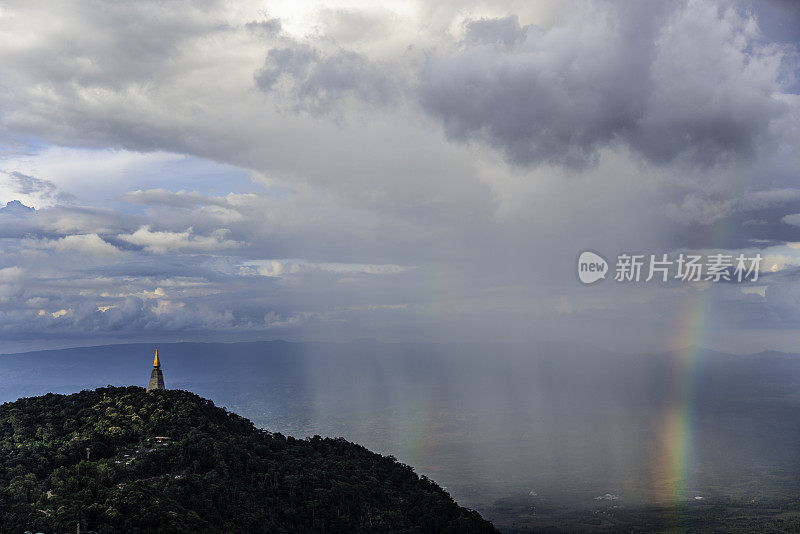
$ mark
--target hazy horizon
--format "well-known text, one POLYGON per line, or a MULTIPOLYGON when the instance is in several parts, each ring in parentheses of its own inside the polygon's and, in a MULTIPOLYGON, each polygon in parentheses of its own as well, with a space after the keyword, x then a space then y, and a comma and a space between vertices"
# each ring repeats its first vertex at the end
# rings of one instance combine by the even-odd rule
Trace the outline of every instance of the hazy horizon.
MULTIPOLYGON (((216 341, 212 340, 198 341, 189 340, 173 341, 126 341, 115 343, 102 343, 86 345, 64 345, 11 352, 0 352, 0 356, 12 356, 38 352, 44 352, 80 349, 84 348, 91 349, 121 346, 141 346, 156 349, 160 346, 166 346, 180 344, 221 345, 275 343, 321 345, 338 345, 342 346, 363 344, 370 345, 390 345, 450 346, 455 347, 463 345, 482 346, 495 345, 537 349, 537 344, 519 341, 515 342, 491 341, 480 342, 458 341, 380 341, 376 339, 362 338, 347 340, 334 341, 322 339, 316 340, 294 340, 277 338, 275 339, 254 339, 238 341, 216 341)), ((800 350, 795 352, 771 349, 766 349, 755 351, 723 351, 706 346, 690 344, 662 351, 645 353, 637 350, 629 350, 609 351, 620 355, 633 356, 658 356, 676 352, 700 351, 705 352, 714 352, 736 356, 755 356, 765 353, 776 353, 788 355, 800 355, 800 350)), ((562 343, 551 347, 573 351, 590 348, 589 344, 583 345, 572 343, 562 343)))

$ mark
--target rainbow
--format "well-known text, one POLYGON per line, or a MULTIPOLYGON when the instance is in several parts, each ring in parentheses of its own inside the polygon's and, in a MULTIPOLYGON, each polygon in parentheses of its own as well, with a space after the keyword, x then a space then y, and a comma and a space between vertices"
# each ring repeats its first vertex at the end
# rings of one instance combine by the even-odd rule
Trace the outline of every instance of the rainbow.
POLYGON ((665 377, 668 387, 668 400, 660 415, 653 472, 653 487, 655 502, 665 506, 672 506, 685 502, 692 497, 690 492, 695 482, 692 467, 694 463, 694 442, 695 426, 693 404, 697 383, 697 369, 706 339, 711 301, 710 290, 705 290, 691 297, 689 313, 685 314, 678 329, 681 346, 670 353, 670 373, 665 377))

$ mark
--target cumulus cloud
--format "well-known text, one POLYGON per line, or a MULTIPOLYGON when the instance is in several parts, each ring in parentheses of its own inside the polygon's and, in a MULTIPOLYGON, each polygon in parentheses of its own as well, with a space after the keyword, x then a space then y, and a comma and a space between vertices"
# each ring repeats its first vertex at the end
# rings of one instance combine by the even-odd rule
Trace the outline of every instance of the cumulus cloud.
POLYGON ((282 27, 280 19, 276 18, 271 18, 267 19, 247 22, 244 26, 248 31, 252 32, 261 37, 265 37, 269 38, 277 36, 281 31, 282 27))
POLYGON ((48 242, 46 246, 50 247, 59 252, 73 252, 82 254, 99 255, 112 255, 120 252, 117 248, 104 240, 96 234, 75 234, 73 235, 68 235, 62 238, 48 242))
POLYGON ((790 215, 786 215, 782 218, 782 222, 795 226, 800 226, 800 214, 788 214, 790 215))
POLYGON ((297 44, 291 47, 274 48, 269 51, 263 67, 255 73, 255 80, 258 87, 265 91, 274 91, 285 81, 287 91, 296 99, 296 106, 316 112, 327 112, 342 99, 350 96, 372 104, 384 104, 393 96, 398 93, 397 80, 392 79, 391 73, 359 54, 348 50, 338 50, 332 53, 326 54, 305 44, 297 44))
POLYGON ((600 147, 623 141, 654 162, 663 163, 683 157, 710 165, 724 159, 751 156, 770 125, 785 109, 785 104, 775 97, 781 92, 784 67, 795 58, 787 48, 761 42, 755 17, 707 2, 688 2, 671 11, 663 4, 653 2, 636 4, 594 4, 552 28, 520 27, 514 17, 470 22, 465 43, 447 54, 431 58, 421 76, 421 98, 427 110, 444 122, 448 135, 457 140, 478 139, 502 150, 517 164, 553 163, 580 166, 594 162, 600 147))
POLYGON ((255 274, 263 276, 277 277, 285 275, 314 271, 325 271, 333 273, 357 274, 400 274, 408 268, 397 265, 379 265, 348 263, 322 263, 310 262, 303 260, 292 259, 288 260, 249 260, 240 266, 240 274, 251 275, 255 274))
POLYGON ((113 234, 135 229, 138 225, 141 218, 104 208, 68 206, 59 206, 38 210, 30 210, 25 207, 14 204, 11 210, 4 209, 0 211, 0 217, 3 223, 0 227, 0 237, 13 238, 53 238, 76 234, 113 234))
POLYGON ((143 226, 131 234, 119 234, 117 238, 129 243, 142 247, 145 251, 157 254, 166 254, 170 252, 209 252, 240 247, 243 243, 225 239, 229 229, 217 229, 209 235, 203 236, 194 234, 193 227, 182 232, 160 231, 152 231, 149 226, 143 226))
POLYGON ((781 188, 779 189, 769 189, 748 193, 742 196, 742 202, 743 208, 751 210, 755 209, 759 209, 771 206, 800 200, 800 189, 796 188, 781 188))
POLYGON ((27 206, 18 200, 13 200, 7 203, 4 207, 0 208, 0 212, 3 216, 14 217, 23 217, 31 214, 31 212, 36 210, 34 208, 27 206))
POLYGON ((479 45, 489 45, 501 43, 507 47, 511 47, 524 41, 528 31, 534 28, 528 27, 521 27, 519 23, 519 19, 517 15, 509 15, 509 16, 497 18, 484 18, 477 20, 470 20, 465 22, 465 38, 468 43, 479 45))
POLYGON ((14 266, 16 267, 8 267, 0 269, 0 283, 12 283, 21 280, 23 276, 24 272, 22 268, 14 266))
POLYGON ((13 302, 13 299, 18 298, 24 293, 24 285, 26 277, 23 268, 16 266, 0 268, 0 303, 4 303, 13 302))

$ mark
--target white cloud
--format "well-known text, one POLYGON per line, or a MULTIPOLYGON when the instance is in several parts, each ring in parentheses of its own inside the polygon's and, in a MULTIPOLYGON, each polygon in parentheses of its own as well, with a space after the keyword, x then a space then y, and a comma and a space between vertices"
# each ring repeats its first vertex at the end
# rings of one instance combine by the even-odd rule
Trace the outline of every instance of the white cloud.
POLYGON ((0 268, 0 283, 11 283, 19 281, 23 278, 24 274, 24 270, 20 267, 16 266, 11 266, 13 267, 0 268))
POLYGON ((66 236, 57 240, 49 241, 45 246, 52 248, 58 252, 74 252, 83 254, 100 255, 111 255, 120 253, 119 249, 105 241, 96 234, 78 234, 66 236))
POLYGON ((209 252, 239 248, 243 243, 225 239, 229 229, 217 229, 210 235, 204 236, 194 235, 192 227, 183 232, 157 231, 152 231, 149 226, 143 226, 131 234, 119 234, 118 238, 129 243, 142 247, 145 251, 157 254, 166 254, 172 252, 209 252))
POLYGON ((778 204, 796 201, 800 200, 800 189, 796 188, 781 188, 779 189, 770 189, 748 193, 743 195, 742 206, 747 209, 757 209, 767 207, 778 204))
POLYGON ((161 188, 130 191, 123 194, 119 199, 129 202, 140 204, 151 205, 156 204, 184 208, 199 206, 212 206, 229 207, 229 198, 234 198, 238 195, 231 194, 226 197, 215 197, 202 194, 196 191, 188 191, 182 190, 174 192, 161 188))
POLYGON ((404 272, 408 268, 399 265, 383 264, 368 264, 325 262, 311 262, 300 259, 291 259, 281 260, 273 259, 271 260, 250 260, 243 263, 240 268, 240 274, 249 275, 258 274, 256 275, 275 277, 312 271, 323 271, 340 274, 374 274, 378 275, 397 274, 404 272))

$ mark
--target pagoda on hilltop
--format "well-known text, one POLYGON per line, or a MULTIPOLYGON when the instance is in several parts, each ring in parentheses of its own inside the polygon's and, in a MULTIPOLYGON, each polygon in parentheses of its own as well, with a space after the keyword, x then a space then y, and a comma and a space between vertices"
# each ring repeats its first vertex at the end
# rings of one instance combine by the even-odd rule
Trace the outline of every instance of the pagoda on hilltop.
POLYGON ((155 355, 149 385, 147 389, 148 392, 155 390, 166 390, 165 385, 159 359, 158 351, 156 348, 155 355))

